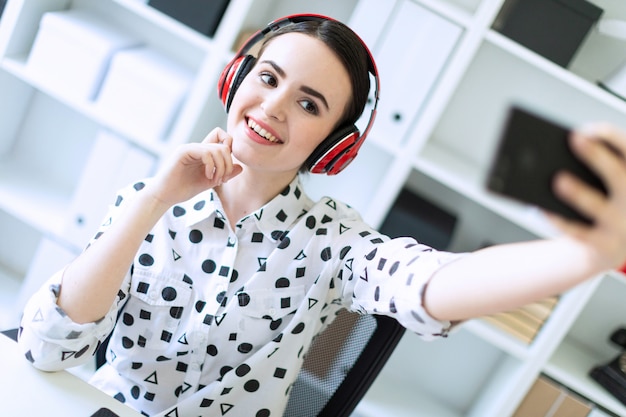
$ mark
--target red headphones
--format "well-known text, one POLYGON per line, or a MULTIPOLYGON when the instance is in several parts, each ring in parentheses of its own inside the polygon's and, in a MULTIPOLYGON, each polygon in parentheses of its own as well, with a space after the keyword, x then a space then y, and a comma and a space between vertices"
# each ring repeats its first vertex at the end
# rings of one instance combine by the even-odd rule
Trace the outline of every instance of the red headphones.
MULTIPOLYGON (((368 71, 373 75, 375 86, 374 105, 366 129, 362 135, 354 124, 339 129, 328 136, 313 152, 305 162, 305 166, 312 173, 325 173, 329 175, 335 175, 342 171, 356 156, 372 126, 376 115, 376 110, 379 98, 379 78, 375 62, 371 53, 363 41, 360 41, 368 56, 368 71)), ((252 47, 260 41, 269 33, 290 24, 309 21, 335 20, 326 16, 313 14, 300 14, 283 17, 272 22, 263 29, 252 35, 244 44, 236 55, 224 69, 219 79, 217 87, 218 95, 228 113, 234 96, 239 86, 255 64, 256 58, 248 53, 252 47)))

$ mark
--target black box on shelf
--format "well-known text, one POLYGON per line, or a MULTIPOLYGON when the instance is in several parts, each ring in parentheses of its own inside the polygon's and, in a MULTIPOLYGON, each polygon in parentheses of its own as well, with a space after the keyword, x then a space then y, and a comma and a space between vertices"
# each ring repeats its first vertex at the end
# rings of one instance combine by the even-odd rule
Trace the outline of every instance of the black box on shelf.
POLYGON ((409 236, 414 238, 419 242, 440 250, 446 250, 450 242, 457 220, 456 216, 433 203, 407 189, 403 189, 390 210, 380 229, 381 232, 393 238, 409 236))
POLYGON ((567 67, 590 30, 603 13, 602 9, 586 0, 508 0, 503 6, 499 15, 494 23, 493 28, 504 35, 550 60, 562 66, 567 67))
POLYGON ((210 37, 214 35, 221 19, 230 1, 228 0, 148 0, 149 5, 201 33, 210 37))

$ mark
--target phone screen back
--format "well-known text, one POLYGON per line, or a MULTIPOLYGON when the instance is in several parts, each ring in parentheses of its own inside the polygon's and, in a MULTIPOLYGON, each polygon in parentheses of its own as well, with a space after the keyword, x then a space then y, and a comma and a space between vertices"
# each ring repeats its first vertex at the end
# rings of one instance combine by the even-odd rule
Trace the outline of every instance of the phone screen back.
POLYGON ((524 202, 533 204, 566 217, 589 223, 589 219, 583 216, 556 197, 552 190, 553 179, 558 170, 566 170, 606 193, 606 189, 599 178, 571 152, 568 143, 569 129, 514 106, 510 113, 488 177, 487 185, 488 189, 524 202))

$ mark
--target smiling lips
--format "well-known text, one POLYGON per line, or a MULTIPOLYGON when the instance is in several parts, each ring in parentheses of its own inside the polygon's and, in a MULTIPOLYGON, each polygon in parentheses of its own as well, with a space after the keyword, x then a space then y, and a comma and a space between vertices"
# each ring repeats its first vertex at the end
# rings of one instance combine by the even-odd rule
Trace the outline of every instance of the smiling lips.
POLYGON ((251 119, 248 119, 248 126, 258 134, 270 142, 275 143, 279 143, 280 141, 279 139, 269 132, 268 132, 251 119))

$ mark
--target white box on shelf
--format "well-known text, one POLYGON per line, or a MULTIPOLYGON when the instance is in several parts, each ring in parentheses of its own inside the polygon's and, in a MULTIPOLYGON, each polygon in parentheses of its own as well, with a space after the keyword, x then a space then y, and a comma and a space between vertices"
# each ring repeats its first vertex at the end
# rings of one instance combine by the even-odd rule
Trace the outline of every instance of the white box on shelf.
POLYGON ((77 9, 48 12, 44 14, 26 65, 26 71, 35 81, 58 92, 63 95, 77 99, 92 100, 97 94, 106 73, 112 55, 119 50, 140 45, 141 41, 109 22, 105 21, 93 13, 77 9))
POLYGON ((114 128, 131 137, 154 141, 165 137, 183 102, 193 77, 191 70, 165 56, 152 48, 143 47, 121 51, 115 54, 101 90, 95 102, 97 109, 105 120, 114 128))

